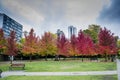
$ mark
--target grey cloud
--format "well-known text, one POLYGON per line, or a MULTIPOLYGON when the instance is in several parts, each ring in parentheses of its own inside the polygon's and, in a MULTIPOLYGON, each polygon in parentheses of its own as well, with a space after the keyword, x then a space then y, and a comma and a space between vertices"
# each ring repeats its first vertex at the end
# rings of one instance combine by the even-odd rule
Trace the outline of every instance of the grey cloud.
MULTIPOLYGON (((8 11, 8 15, 10 12, 12 16, 13 16, 22 22, 27 26, 38 26, 33 28, 38 31, 36 32, 38 33, 46 31, 56 32, 58 28, 60 28, 67 33, 67 27, 70 25, 76 26, 79 29, 86 29, 83 27, 87 27, 87 25, 94 23, 95 23, 97 17, 99 13, 102 8, 102 6, 108 3, 108 0, 0 0, 1 1, 0 3, 5 10, 8 11)), ((28 29, 28 27, 24 28, 27 29, 28 29)))
POLYGON ((102 11, 101 11, 100 15, 98 19, 98 21, 107 23, 111 22, 112 23, 118 23, 120 20, 120 0, 110 0, 111 2, 112 3, 108 6, 104 6, 102 11))
POLYGON ((114 33, 116 33, 114 34, 120 37, 119 34, 120 36, 119 26, 120 28, 120 0, 110 0, 110 4, 108 6, 104 6, 100 13, 99 17, 97 18, 97 22, 103 26, 101 27, 106 27, 112 31, 114 33))

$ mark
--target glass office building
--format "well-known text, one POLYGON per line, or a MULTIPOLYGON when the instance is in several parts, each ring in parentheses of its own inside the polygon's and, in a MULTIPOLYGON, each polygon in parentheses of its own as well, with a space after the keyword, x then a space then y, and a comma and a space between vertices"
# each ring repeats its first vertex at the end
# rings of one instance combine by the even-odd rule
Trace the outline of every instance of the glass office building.
POLYGON ((60 37, 65 34, 64 33, 64 32, 59 29, 57 31, 57 36, 60 37))
POLYGON ((77 30, 76 27, 70 26, 68 28, 68 38, 70 39, 72 35, 76 35, 77 34, 77 30))
POLYGON ((22 25, 11 18, 5 14, 1 13, 0 14, 0 28, 2 28, 4 32, 4 35, 6 38, 9 37, 11 30, 14 30, 16 33, 16 38, 18 42, 22 37, 22 29, 23 29, 22 25))

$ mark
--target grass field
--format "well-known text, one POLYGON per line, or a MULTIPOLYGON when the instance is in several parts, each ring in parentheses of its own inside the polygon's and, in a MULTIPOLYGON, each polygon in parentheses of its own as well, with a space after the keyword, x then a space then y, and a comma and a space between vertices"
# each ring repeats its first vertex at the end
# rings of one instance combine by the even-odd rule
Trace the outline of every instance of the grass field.
POLYGON ((86 62, 72 61, 44 61, 40 62, 28 62, 27 61, 26 66, 25 70, 26 69, 25 71, 31 72, 35 72, 33 71, 38 72, 65 72, 80 71, 99 71, 112 70, 116 70, 116 63, 110 62, 86 62))
POLYGON ((2 71, 6 71, 9 70, 9 64, 0 64, 0 68, 2 71))
POLYGON ((3 78, 0 79, 1 80, 117 80, 117 75, 111 75, 107 76, 109 75, 106 75, 102 76, 11 76, 3 78))
MULTIPOLYGON (((114 62, 84 62, 76 61, 72 60, 74 61, 41 61, 29 62, 25 62, 25 71, 30 72, 68 72, 77 71, 75 72, 80 71, 99 71, 112 70, 116 70, 116 63, 114 62)), ((0 70, 1 68, 4 72, 5 71, 9 70, 9 64, 3 64, 1 65, 0 66, 0 70)))

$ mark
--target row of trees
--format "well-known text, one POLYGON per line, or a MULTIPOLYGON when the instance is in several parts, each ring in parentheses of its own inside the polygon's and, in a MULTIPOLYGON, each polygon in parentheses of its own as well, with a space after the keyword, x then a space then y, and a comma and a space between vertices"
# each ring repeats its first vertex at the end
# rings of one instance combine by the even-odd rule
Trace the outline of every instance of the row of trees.
POLYGON ((117 54, 118 49, 116 43, 117 41, 113 34, 113 33, 105 28, 101 29, 103 28, 97 27, 99 28, 92 30, 96 33, 94 34, 93 34, 91 29, 85 30, 84 31, 80 30, 78 34, 78 36, 74 35, 71 36, 71 39, 67 39, 63 33, 61 36, 57 36, 56 34, 53 34, 49 32, 45 32, 43 36, 41 38, 35 34, 33 29, 30 30, 29 34, 25 34, 25 38, 23 39, 18 43, 16 42, 15 37, 15 32, 13 31, 11 31, 10 38, 9 36, 6 40, 3 35, 4 35, 2 29, 0 29, 0 51, 5 53, 6 54, 10 56, 15 56, 17 52, 23 53, 21 54, 25 56, 30 56, 30 60, 31 60, 33 55, 38 55, 45 56, 46 61, 47 60, 47 56, 50 55, 55 56, 55 60, 59 60, 59 56, 61 55, 66 57, 75 56, 89 56, 102 55, 104 56, 106 61, 107 61, 108 56, 115 55, 117 54))

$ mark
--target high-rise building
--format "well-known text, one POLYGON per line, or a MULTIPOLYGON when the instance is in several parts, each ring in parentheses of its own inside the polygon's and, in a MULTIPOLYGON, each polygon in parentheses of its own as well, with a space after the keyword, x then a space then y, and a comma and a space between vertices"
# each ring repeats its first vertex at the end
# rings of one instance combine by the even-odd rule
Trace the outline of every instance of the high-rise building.
POLYGON ((60 37, 65 34, 64 33, 64 32, 59 29, 57 31, 57 36, 60 37))
POLYGON ((4 32, 4 35, 6 38, 9 37, 11 30, 14 30, 16 33, 16 38, 18 42, 22 37, 22 29, 23 29, 22 25, 11 18, 5 14, 1 13, 0 14, 0 28, 2 28, 4 32))
POLYGON ((73 26, 69 26, 68 29, 68 38, 70 39, 72 35, 76 35, 77 33, 77 31, 76 27, 73 26))

